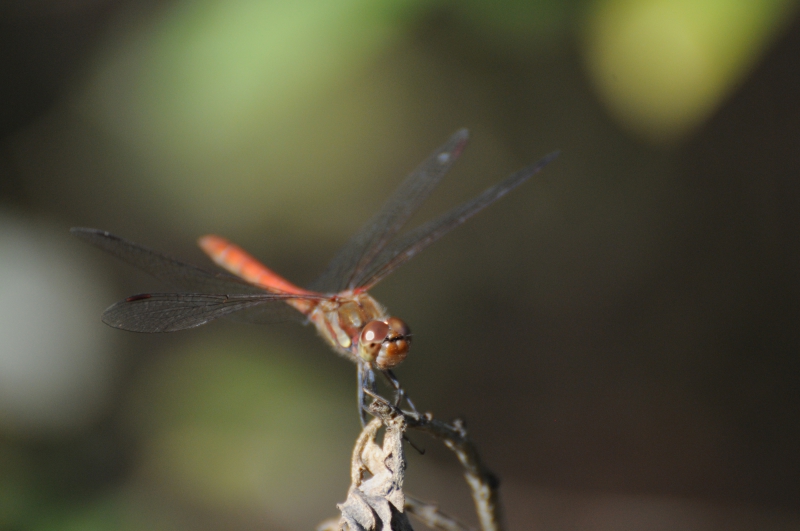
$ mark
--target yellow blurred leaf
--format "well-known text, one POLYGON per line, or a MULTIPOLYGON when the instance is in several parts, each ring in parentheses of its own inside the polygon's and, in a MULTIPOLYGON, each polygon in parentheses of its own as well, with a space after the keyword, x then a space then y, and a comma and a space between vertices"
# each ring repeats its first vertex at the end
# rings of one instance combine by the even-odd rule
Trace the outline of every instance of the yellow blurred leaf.
POLYGON ((733 0, 598 0, 589 14, 585 46, 585 56, 592 79, 600 96, 610 111, 625 127, 655 142, 671 142, 681 138, 708 117, 750 69, 759 55, 781 27, 796 2, 789 0, 763 0, 744 2, 733 0))

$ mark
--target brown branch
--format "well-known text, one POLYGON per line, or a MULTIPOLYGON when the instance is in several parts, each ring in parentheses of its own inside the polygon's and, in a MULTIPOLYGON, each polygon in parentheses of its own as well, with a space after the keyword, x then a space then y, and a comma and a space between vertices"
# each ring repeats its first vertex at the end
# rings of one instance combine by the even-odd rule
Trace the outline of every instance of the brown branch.
POLYGON ((447 531, 468 531, 468 527, 440 511, 437 506, 406 497, 403 490, 406 461, 402 443, 407 426, 425 432, 443 441, 456 455, 464 470, 464 475, 472 494, 482 531, 503 531, 499 508, 497 479, 481 462, 474 443, 469 439, 463 421, 456 420, 448 424, 434 419, 430 413, 422 415, 402 411, 384 399, 364 389, 374 400, 367 409, 375 418, 363 429, 356 442, 351 459, 351 484, 346 501, 338 506, 342 517, 337 521, 329 520, 320 525, 317 530, 384 531, 412 531, 407 514, 413 514, 430 527, 447 531), (382 425, 386 428, 381 447, 375 441, 382 425))
POLYGON ((406 414, 406 420, 408 427, 425 432, 443 441, 445 445, 455 453, 464 470, 464 476, 471 492, 482 531, 503 531, 504 527, 500 508, 498 488, 499 482, 495 475, 484 466, 473 442, 469 438, 463 420, 457 419, 448 424, 434 419, 430 413, 422 415, 406 414))
POLYGON ((405 511, 414 516, 421 521, 428 527, 445 531, 473 531, 471 528, 463 524, 454 518, 440 511, 438 505, 429 503, 423 502, 408 495, 406 495, 405 511))
POLYGON ((403 488, 406 461, 402 441, 406 426, 405 417, 401 411, 382 399, 375 399, 367 410, 375 417, 362 431, 355 444, 351 462, 351 484, 346 501, 338 506, 342 515, 338 523, 338 529, 356 531, 413 531, 404 509, 405 503, 403 488), (382 446, 377 445, 376 438, 381 425, 386 427, 382 446))

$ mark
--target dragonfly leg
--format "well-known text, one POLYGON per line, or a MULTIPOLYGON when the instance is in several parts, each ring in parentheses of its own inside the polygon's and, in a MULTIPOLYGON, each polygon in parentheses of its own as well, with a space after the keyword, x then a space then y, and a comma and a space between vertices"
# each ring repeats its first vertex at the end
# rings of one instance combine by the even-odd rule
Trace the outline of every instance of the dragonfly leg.
POLYGON ((374 372, 370 367, 362 363, 358 363, 358 383, 357 387, 358 403, 359 416, 362 426, 366 426, 367 421, 366 400, 366 395, 364 391, 366 389, 374 394, 377 393, 377 389, 374 372))
POLYGON ((412 401, 406 394, 397 378, 391 370, 388 369, 380 371, 385 377, 389 384, 395 391, 395 400, 394 404, 396 407, 400 407, 404 399, 407 404, 415 415, 419 415, 419 414, 412 401))

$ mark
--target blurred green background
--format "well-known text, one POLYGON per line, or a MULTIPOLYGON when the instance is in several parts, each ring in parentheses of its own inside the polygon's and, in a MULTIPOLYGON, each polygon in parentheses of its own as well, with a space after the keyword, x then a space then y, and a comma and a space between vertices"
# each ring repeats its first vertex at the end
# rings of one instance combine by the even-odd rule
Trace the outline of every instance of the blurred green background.
MULTIPOLYGON (((350 448, 358 432, 354 366, 332 354, 309 327, 218 322, 194 331, 152 336, 113 331, 99 322, 102 309, 125 296, 167 287, 68 236, 69 226, 99 227, 188 261, 211 267, 193 242, 210 231, 232 239, 294 282, 309 283, 410 170, 461 126, 473 131, 468 151, 416 219, 425 221, 557 148, 563 153, 546 171, 394 273, 372 293, 414 329, 414 347, 397 374, 419 407, 445 419, 463 414, 490 467, 499 474, 512 529, 636 530, 800 529, 800 28, 795 1, 777 0, 386 1, 342 0, 254 1, 9 0, 0 5, 0 524, 2 530, 127 530, 308 529, 335 513, 348 485, 350 448)), ((470 520, 470 504, 451 455, 418 435, 426 456, 410 455, 409 489, 470 520)))

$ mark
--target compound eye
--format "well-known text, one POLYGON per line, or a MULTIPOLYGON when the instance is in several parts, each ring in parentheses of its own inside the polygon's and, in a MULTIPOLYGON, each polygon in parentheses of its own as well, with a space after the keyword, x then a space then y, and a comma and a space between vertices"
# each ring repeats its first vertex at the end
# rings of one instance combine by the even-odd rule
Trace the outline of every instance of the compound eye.
POLYGON ((400 364, 407 356, 410 346, 409 340, 402 338, 397 338, 386 342, 375 361, 375 365, 381 369, 390 369, 400 364))
POLYGON ((362 330, 359 339, 359 354, 362 359, 368 362, 373 362, 380 352, 382 343, 387 337, 389 333, 389 325, 381 321, 370 321, 362 330))
POLYGON ((395 317, 389 317, 386 322, 388 327, 388 335, 375 359, 375 366, 382 370, 390 369, 400 364, 406 358, 410 348, 411 334, 409 326, 402 320, 395 317))
POLYGON ((401 337, 406 338, 411 335, 410 327, 402 320, 396 317, 390 317, 387 321, 388 326, 391 332, 391 337, 401 337))

